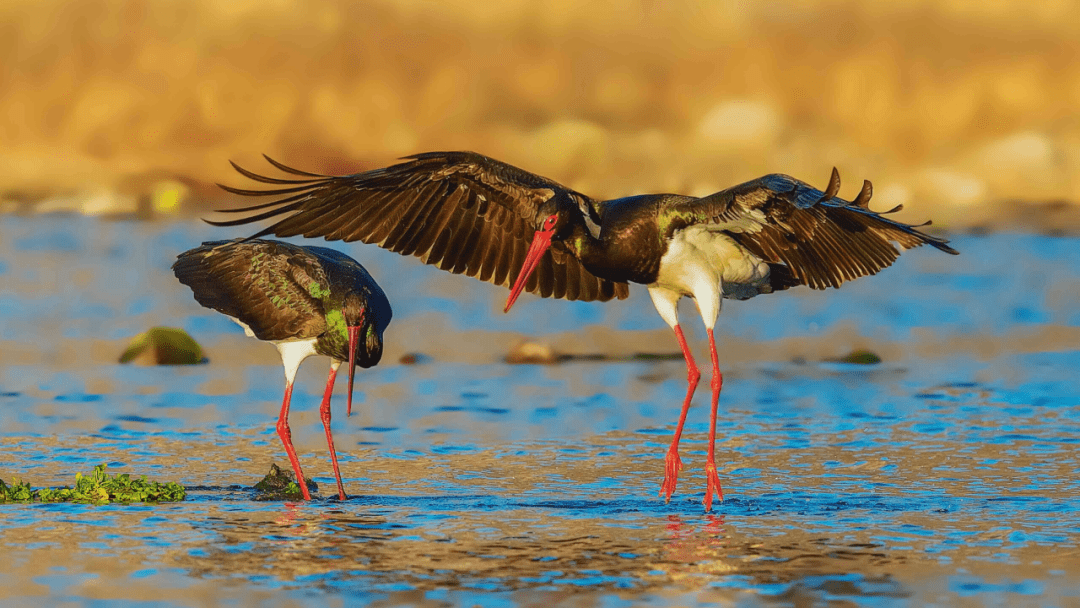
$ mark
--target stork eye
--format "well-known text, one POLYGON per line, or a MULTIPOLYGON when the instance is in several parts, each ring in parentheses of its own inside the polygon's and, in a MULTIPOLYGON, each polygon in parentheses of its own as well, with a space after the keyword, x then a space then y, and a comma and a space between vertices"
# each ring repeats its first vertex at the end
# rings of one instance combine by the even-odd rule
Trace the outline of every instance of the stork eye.
POLYGON ((558 215, 556 214, 552 214, 545 220, 544 225, 544 229, 550 229, 554 227, 557 221, 558 215))

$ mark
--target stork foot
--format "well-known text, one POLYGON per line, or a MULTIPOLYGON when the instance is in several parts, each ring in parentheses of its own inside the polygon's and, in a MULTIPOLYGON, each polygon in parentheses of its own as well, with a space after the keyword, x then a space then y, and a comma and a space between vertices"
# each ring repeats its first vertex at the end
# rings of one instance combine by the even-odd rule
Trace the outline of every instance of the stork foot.
POLYGON ((668 450, 665 460, 665 477, 659 495, 665 499, 665 503, 669 502, 672 494, 675 492, 679 473, 682 467, 682 463, 677 451, 674 447, 668 450))
POLYGON ((712 503, 714 492, 721 502, 723 501, 723 494, 715 463, 710 459, 706 466, 707 488, 705 497, 703 501, 706 513, 711 510, 712 503))

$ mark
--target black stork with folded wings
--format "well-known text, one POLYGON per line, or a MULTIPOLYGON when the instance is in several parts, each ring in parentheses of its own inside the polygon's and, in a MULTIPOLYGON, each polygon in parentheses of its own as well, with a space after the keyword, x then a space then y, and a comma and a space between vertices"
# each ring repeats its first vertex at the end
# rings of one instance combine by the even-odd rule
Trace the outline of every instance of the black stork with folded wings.
POLYGON ((674 330, 688 367, 688 389, 674 437, 666 456, 665 477, 659 494, 670 500, 681 468, 678 447, 690 402, 700 376, 679 324, 676 304, 683 296, 694 298, 707 329, 713 372, 705 508, 709 511, 714 493, 723 499, 714 457, 717 404, 722 383, 713 331, 723 298, 743 299, 800 285, 822 290, 890 267, 903 250, 926 244, 955 255, 946 240, 918 231, 920 227, 897 222, 867 208, 872 191, 868 180, 853 202, 838 198, 839 176, 835 168, 825 192, 786 175, 772 174, 702 198, 655 193, 600 202, 548 179, 479 154, 468 152, 432 152, 412 156, 397 165, 348 176, 327 176, 299 171, 267 158, 271 164, 294 178, 270 178, 233 165, 245 177, 277 187, 265 190, 223 189, 239 195, 274 197, 271 202, 223 211, 257 213, 238 219, 208 222, 218 226, 234 226, 271 219, 276 222, 254 235, 299 236, 371 243, 442 268, 510 288, 507 312, 523 290, 545 297, 590 301, 627 297, 629 282, 645 284, 660 315, 674 330))
POLYGON ((180 254, 172 267, 178 280, 192 289, 195 299, 202 305, 227 315, 243 327, 248 336, 275 344, 281 356, 286 383, 282 407, 276 428, 294 471, 301 493, 306 501, 311 498, 292 440, 288 418, 295 377, 301 363, 313 354, 331 357, 331 365, 320 410, 340 500, 346 499, 331 430, 330 401, 340 363, 348 364, 348 414, 351 410, 355 367, 370 368, 381 360, 383 349, 383 334, 392 317, 392 310, 384 292, 362 265, 340 252, 322 247, 304 247, 270 240, 238 239, 233 241, 208 242, 180 254))

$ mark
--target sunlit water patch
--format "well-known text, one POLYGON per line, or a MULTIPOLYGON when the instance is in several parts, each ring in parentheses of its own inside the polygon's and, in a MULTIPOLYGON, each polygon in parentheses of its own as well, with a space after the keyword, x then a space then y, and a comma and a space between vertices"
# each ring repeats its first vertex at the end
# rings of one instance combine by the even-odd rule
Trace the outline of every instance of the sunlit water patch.
MULTIPOLYGON (((513 599, 517 593, 637 593, 661 603, 677 595, 700 599, 742 597, 768 603, 805 598, 921 602, 929 592, 984 599, 1049 590, 1071 594, 1065 574, 1076 576, 1079 500, 1075 443, 1080 434, 1080 390, 1051 370, 1076 369, 1076 353, 1016 357, 991 365, 969 363, 968 376, 993 375, 994 366, 1042 366, 1047 377, 1019 386, 953 379, 957 371, 928 367, 867 373, 810 365, 773 366, 736 383, 725 397, 719 452, 727 499, 710 516, 701 513, 704 411, 689 425, 680 490, 668 506, 655 496, 682 389, 677 383, 645 383, 634 364, 596 364, 611 381, 604 399, 587 400, 534 390, 531 396, 480 398, 478 388, 511 374, 516 384, 563 391, 572 366, 517 368, 494 366, 468 376, 462 368, 428 375, 435 387, 407 391, 387 428, 344 418, 334 422, 349 501, 323 498, 310 505, 253 502, 251 487, 271 461, 285 460, 272 428, 274 401, 241 395, 182 400, 171 415, 155 421, 118 417, 127 402, 151 413, 162 395, 110 394, 64 419, 53 415, 54 401, 5 396, 3 413, 39 434, 8 433, 4 440, 16 471, 40 484, 55 483, 100 461, 123 470, 179 480, 193 488, 189 500, 177 506, 4 506, 4 541, 22 565, 56 562, 58 547, 70 555, 63 568, 122 554, 140 560, 127 574, 137 580, 180 577, 196 589, 220 579, 262 588, 363 598, 421 597, 451 589, 450 601, 468 603, 475 592, 513 599), (537 409, 553 409, 552 420, 572 419, 574 424, 532 424, 537 409), (648 417, 626 396, 647 386, 648 417), (457 396, 436 403, 424 398, 432 394, 457 396)), ((303 463, 325 489, 333 486, 312 394, 293 427, 303 463)), ((65 589, 89 583, 64 575, 65 589)))

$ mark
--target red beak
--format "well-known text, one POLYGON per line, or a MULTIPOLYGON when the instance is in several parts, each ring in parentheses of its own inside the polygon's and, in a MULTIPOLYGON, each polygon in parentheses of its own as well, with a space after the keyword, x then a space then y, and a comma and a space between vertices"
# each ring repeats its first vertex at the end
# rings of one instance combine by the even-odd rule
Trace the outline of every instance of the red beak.
POLYGON ((536 231, 535 235, 517 279, 512 288, 504 309, 504 313, 509 311, 522 291, 545 253, 551 245, 551 240, 554 229, 546 231, 542 230, 536 231))
POLYGON ((356 350, 360 332, 362 325, 347 327, 349 346, 349 368, 348 379, 347 416, 351 416, 351 411, 355 370, 356 350))

